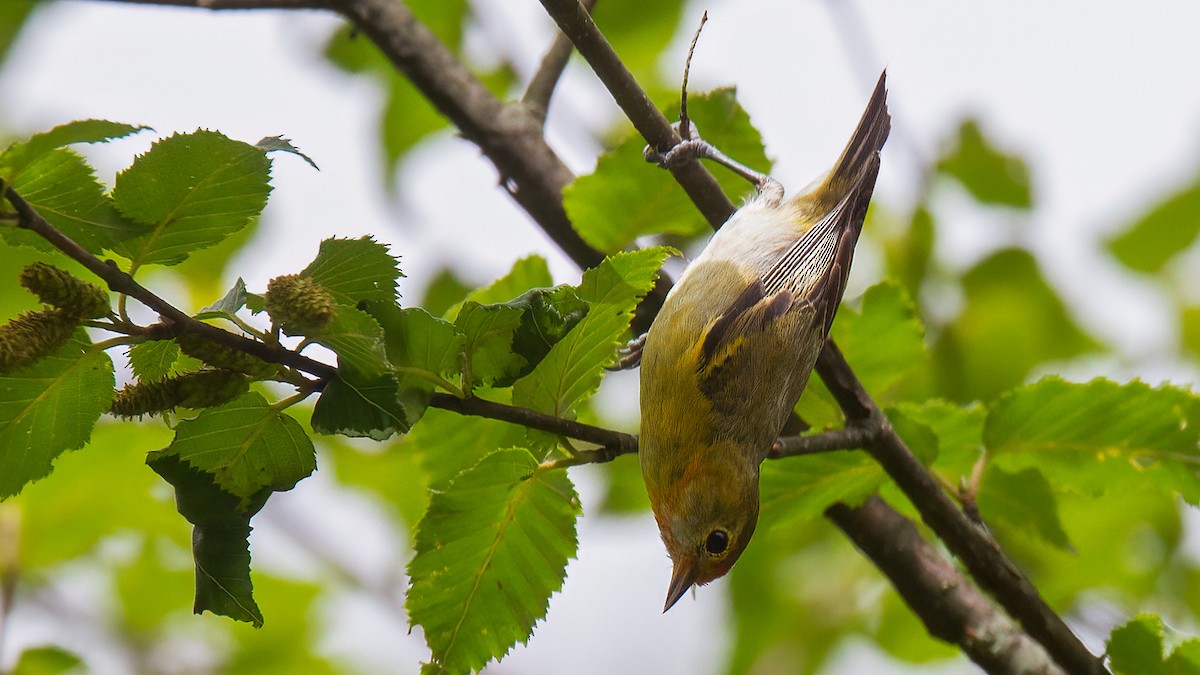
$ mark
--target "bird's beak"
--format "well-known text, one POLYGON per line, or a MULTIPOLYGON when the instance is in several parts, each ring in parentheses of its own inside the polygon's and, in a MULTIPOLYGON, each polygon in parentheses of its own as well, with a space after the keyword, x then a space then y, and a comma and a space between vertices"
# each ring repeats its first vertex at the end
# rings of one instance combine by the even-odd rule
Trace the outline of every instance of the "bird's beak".
POLYGON ((663 613, 667 611, 682 598, 685 593, 693 586, 698 573, 694 559, 681 557, 674 563, 673 572, 663 613))

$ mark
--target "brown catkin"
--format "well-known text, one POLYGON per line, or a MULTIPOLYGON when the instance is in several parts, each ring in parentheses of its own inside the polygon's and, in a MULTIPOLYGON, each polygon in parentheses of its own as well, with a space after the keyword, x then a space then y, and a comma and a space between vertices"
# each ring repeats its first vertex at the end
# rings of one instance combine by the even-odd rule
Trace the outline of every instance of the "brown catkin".
POLYGON ((46 263, 38 262, 26 266, 20 276, 20 284, 37 296, 43 303, 59 308, 69 315, 83 319, 91 319, 107 316, 111 311, 108 292, 98 286, 84 281, 57 267, 46 263))
POLYGON ((310 278, 297 275, 285 275, 270 280, 265 297, 267 312, 275 323, 288 329, 302 333, 320 330, 332 321, 336 313, 336 303, 329 292, 310 278))
POLYGON ((61 348, 70 338, 78 324, 78 318, 60 309, 25 312, 19 315, 0 328, 0 374, 6 374, 33 363, 61 348))

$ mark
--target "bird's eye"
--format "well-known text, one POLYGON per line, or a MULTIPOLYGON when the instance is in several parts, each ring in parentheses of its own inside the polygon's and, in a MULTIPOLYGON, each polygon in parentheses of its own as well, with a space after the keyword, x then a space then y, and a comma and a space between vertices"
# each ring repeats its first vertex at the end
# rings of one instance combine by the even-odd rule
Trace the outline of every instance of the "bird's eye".
POLYGON ((718 556, 726 552, 729 544, 729 535, 723 530, 718 529, 709 533, 705 541, 705 549, 707 553, 714 556, 718 556))

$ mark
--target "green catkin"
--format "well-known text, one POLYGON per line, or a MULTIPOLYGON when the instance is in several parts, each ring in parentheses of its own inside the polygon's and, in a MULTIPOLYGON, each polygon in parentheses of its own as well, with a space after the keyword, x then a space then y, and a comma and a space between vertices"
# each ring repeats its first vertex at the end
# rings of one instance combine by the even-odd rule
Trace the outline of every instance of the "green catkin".
POLYGON ((180 407, 198 409, 218 406, 233 400, 249 390, 249 380, 244 374, 218 369, 206 369, 159 381, 131 383, 115 394, 110 411, 113 415, 128 418, 159 414, 180 407))
POLYGON ((69 315, 83 319, 101 318, 110 314, 111 310, 108 293, 98 286, 84 281, 59 268, 46 263, 38 262, 26 266, 20 276, 20 284, 37 296, 43 303, 59 308, 69 315))
POLYGON ((70 338, 78 324, 78 318, 61 309, 49 309, 47 310, 26 312, 19 315, 0 328, 0 374, 6 374, 33 363, 61 348, 70 338))
POLYGON ((257 378, 269 377, 278 371, 278 367, 249 354, 234 349, 191 333, 185 333, 175 337, 182 353, 197 359, 212 367, 241 373, 257 378))
POLYGON ((276 324, 301 333, 316 331, 326 327, 333 319, 336 313, 336 303, 329 292, 310 278, 297 275, 287 275, 274 278, 268 284, 268 288, 265 296, 267 312, 276 324))

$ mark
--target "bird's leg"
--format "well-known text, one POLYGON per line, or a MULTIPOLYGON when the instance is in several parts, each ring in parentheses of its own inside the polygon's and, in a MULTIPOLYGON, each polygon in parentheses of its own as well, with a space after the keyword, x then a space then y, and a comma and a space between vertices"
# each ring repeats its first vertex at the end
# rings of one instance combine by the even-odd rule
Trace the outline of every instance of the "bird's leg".
POLYGON ((618 371, 631 369, 639 366, 647 336, 645 332, 638 337, 628 342, 626 346, 618 351, 618 361, 607 368, 611 371, 618 371))
POLYGON ((760 194, 773 201, 781 201, 784 193, 780 183, 768 175, 754 170, 729 157, 714 146, 701 138, 693 125, 689 124, 686 130, 678 122, 674 126, 682 138, 681 142, 665 152, 660 152, 648 145, 644 150, 644 156, 647 161, 666 169, 671 169, 692 160, 707 159, 717 162, 753 184, 760 194))

